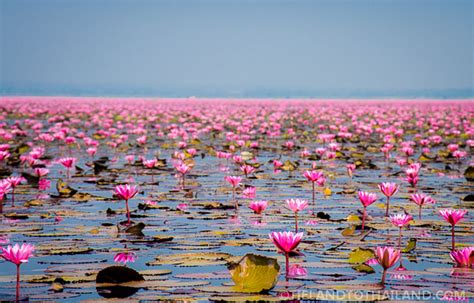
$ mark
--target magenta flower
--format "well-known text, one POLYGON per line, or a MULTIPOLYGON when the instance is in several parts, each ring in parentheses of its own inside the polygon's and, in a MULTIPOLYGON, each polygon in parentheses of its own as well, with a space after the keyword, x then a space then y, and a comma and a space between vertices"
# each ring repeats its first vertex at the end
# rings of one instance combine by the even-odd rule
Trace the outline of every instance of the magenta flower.
POLYGON ((7 151, 0 151, 0 162, 2 162, 9 158, 11 154, 7 151))
MULTIPOLYGON (((413 216, 403 213, 402 213, 390 216, 390 220, 393 225, 399 228, 398 248, 401 252, 401 250, 402 228, 407 225, 413 220, 413 216)), ((402 264, 402 257, 400 257, 400 266, 399 264, 398 270, 404 270, 404 268, 402 264)))
POLYGON ((240 169, 244 174, 247 179, 248 175, 249 175, 255 172, 256 170, 253 166, 249 165, 243 165, 239 167, 241 168, 240 169))
POLYGON ((12 245, 14 246, 10 245, 6 248, 1 248, 1 253, 0 257, 16 265, 17 270, 16 285, 16 299, 18 302, 20 295, 20 265, 28 262, 29 258, 33 255, 35 248, 32 244, 27 243, 23 243, 20 247, 18 244, 12 245))
POLYGON ((317 181, 317 180, 323 176, 323 173, 319 171, 312 171, 308 170, 304 172, 304 175, 309 182, 313 182, 313 183, 317 181))
POLYGON ((298 212, 303 210, 308 207, 308 202, 304 200, 296 199, 290 199, 286 200, 288 207, 288 208, 294 212, 295 214, 295 231, 297 234, 298 230, 298 212))
POLYGON ((452 244, 451 250, 454 251, 455 247, 455 243, 454 228, 457 223, 464 218, 464 217, 467 213, 467 210, 463 210, 459 209, 455 210, 456 209, 441 209, 440 208, 439 213, 444 219, 447 222, 452 225, 451 226, 452 244))
POLYGON ((349 164, 347 164, 346 167, 347 172, 350 178, 352 179, 354 171, 355 171, 356 167, 356 165, 351 163, 349 164))
POLYGON ((40 179, 45 176, 49 173, 49 169, 43 168, 35 168, 34 171, 35 175, 40 179))
POLYGON ((134 263, 136 259, 136 254, 133 252, 127 252, 123 253, 117 253, 114 258, 114 262, 119 263, 123 263, 125 266, 126 264, 126 263, 130 262, 134 263))
POLYGON ((58 160, 58 162, 66 168, 67 174, 67 178, 69 181, 70 170, 75 163, 76 162, 76 158, 70 157, 66 157, 58 160))
POLYGON ((384 182, 384 183, 379 184, 378 186, 381 191, 387 198, 386 209, 385 215, 387 218, 389 211, 389 207, 390 197, 391 197, 398 191, 399 187, 400 186, 395 183, 384 182))
POLYGON ((300 243, 303 237, 303 233, 283 232, 273 232, 268 235, 274 244, 279 250, 285 254, 286 262, 286 277, 289 278, 289 254, 295 250, 300 243))
POLYGON ((390 216, 390 220, 393 225, 397 227, 401 228, 409 224, 413 219, 414 218, 410 215, 402 213, 394 215, 392 215, 390 216))
POLYGON ((363 206, 362 231, 364 230, 366 213, 366 208, 370 205, 374 203, 377 199, 377 195, 375 193, 371 193, 367 192, 359 191, 358 194, 359 199, 363 206))
POLYGON ((132 164, 135 160, 135 156, 133 155, 126 155, 125 158, 127 160, 128 164, 132 164))
POLYGON ((153 158, 155 159, 143 160, 142 162, 145 167, 149 169, 154 168, 157 163, 158 162, 156 158, 153 158))
POLYGON ((293 264, 295 265, 291 265, 289 269, 289 277, 307 276, 307 271, 305 268, 298 264, 293 264))
POLYGON ((93 158, 97 151, 97 148, 95 147, 88 147, 86 151, 90 156, 91 157, 93 158))
POLYGON ((241 177, 237 176, 225 176, 224 178, 228 183, 232 185, 233 189, 232 194, 232 199, 235 203, 235 206, 237 210, 238 208, 238 202, 235 198, 236 187, 239 185, 242 179, 241 177))
POLYGON ((241 177, 235 176, 226 176, 224 179, 230 184, 235 188, 235 187, 239 185, 242 179, 241 177))
POLYGON ((251 186, 246 188, 245 188, 242 193, 242 196, 245 198, 250 199, 254 199, 256 196, 256 188, 251 186))
POLYGON ((71 168, 74 164, 76 162, 76 158, 70 157, 66 157, 58 160, 58 162, 66 168, 71 168))
POLYGON ((459 161, 461 160, 459 159, 466 157, 467 153, 467 152, 459 150, 457 150, 452 153, 452 155, 459 161))
POLYGON ((192 166, 189 166, 184 163, 180 161, 175 167, 175 168, 181 176, 182 182, 182 187, 184 190, 185 186, 185 176, 192 170, 192 166))
POLYGON ((125 184, 127 185, 117 185, 115 188, 115 194, 119 197, 117 198, 125 200, 126 204, 127 217, 128 221, 127 220, 127 225, 131 224, 129 207, 128 202, 131 198, 132 199, 138 192, 137 186, 125 184))
POLYGON ((44 191, 44 190, 48 190, 49 189, 51 185, 51 181, 46 179, 40 179, 38 183, 38 189, 44 191))
POLYGON ((419 206, 419 218, 421 221, 421 215, 422 207, 426 204, 433 204, 437 202, 431 197, 422 193, 419 194, 412 194, 410 198, 410 200, 419 206))
POLYGON ((315 210, 315 184, 317 181, 319 185, 321 181, 320 181, 323 177, 323 173, 319 171, 311 170, 312 171, 308 170, 304 172, 304 175, 308 181, 312 183, 312 196, 313 214, 315 210))
POLYGON ((268 202, 266 201, 260 200, 262 201, 254 201, 250 202, 249 207, 249 208, 253 210, 255 214, 260 214, 267 208, 268 204, 268 202))
POLYGON ((177 205, 177 209, 184 212, 188 207, 186 203, 181 203, 177 205))
POLYGON ((417 184, 419 178, 418 175, 418 170, 417 170, 414 168, 409 168, 405 170, 406 175, 406 179, 405 180, 413 187, 415 187, 417 184))
POLYGON ((458 250, 454 250, 450 252, 450 256, 453 261, 455 262, 457 267, 461 267, 474 268, 474 246, 470 246, 472 247, 468 247, 458 250))
POLYGON ((390 268, 399 260, 400 256, 400 250, 397 250, 391 247, 377 247, 375 251, 375 255, 378 262, 382 267, 383 269, 383 273, 381 282, 381 286, 385 284, 386 274, 388 269, 390 268))

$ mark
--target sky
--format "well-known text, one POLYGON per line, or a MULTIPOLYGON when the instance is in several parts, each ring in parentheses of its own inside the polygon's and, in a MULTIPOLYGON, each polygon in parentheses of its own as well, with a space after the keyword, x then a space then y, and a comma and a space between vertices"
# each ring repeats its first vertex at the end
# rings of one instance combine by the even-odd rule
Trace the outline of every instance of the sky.
POLYGON ((472 96, 474 85, 473 0, 451 0, 256 0, 0 0, 0 85, 2 94, 59 94, 209 96, 299 96, 418 95, 438 93, 444 96, 472 96))

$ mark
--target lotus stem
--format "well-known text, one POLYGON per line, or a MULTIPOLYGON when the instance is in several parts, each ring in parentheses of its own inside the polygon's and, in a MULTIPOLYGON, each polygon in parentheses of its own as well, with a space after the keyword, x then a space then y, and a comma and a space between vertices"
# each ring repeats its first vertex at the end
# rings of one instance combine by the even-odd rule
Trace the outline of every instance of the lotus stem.
POLYGON ((365 224, 366 211, 366 207, 363 207, 363 211, 362 224, 362 231, 364 230, 365 224))
POLYGON ((126 206, 127 218, 128 220, 127 225, 131 225, 130 214, 128 202, 128 200, 125 200, 126 206))
POLYGON ((387 196, 387 201, 386 208, 385 217, 388 217, 389 209, 390 197, 387 196))

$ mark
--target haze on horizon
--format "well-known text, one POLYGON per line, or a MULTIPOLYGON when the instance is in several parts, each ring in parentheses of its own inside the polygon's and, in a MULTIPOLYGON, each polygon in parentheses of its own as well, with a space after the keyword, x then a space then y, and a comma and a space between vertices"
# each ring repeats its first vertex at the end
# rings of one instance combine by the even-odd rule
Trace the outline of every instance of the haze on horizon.
POLYGON ((295 96, 302 95, 329 96, 366 94, 378 95, 420 95, 439 92, 444 96, 472 97, 474 89, 473 0, 332 0, 201 0, 114 0, 0 0, 0 94, 59 94, 138 95, 155 94, 167 96, 243 96, 264 95, 295 96))

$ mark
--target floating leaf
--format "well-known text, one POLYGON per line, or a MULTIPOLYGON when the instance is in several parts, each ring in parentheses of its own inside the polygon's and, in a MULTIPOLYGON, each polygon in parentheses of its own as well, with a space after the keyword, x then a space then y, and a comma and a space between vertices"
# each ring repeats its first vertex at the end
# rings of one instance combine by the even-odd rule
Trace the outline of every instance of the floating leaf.
POLYGON ((349 215, 346 219, 348 221, 346 222, 353 223, 357 223, 361 222, 361 221, 360 217, 354 214, 349 215))
POLYGON ((96 280, 97 285, 98 283, 97 290, 98 294, 106 298, 125 298, 130 296, 134 294, 138 291, 138 287, 124 286, 119 285, 131 282, 136 282, 145 281, 142 275, 136 271, 128 267, 122 266, 111 266, 101 270, 97 275, 96 280))
POLYGON ((351 226, 344 229, 341 234, 344 236, 350 236, 354 234, 356 228, 355 225, 351 225, 351 226))
POLYGON ((332 193, 331 189, 328 187, 324 189, 323 194, 326 196, 330 196, 332 193))
POLYGON ((360 248, 356 248, 349 253, 349 257, 348 262, 352 264, 361 264, 375 257, 374 251, 371 249, 360 248))
POLYGON ((474 166, 470 166, 465 170, 464 174, 464 178, 465 176, 466 180, 471 181, 471 182, 474 181, 474 166))
POLYGON ((141 222, 126 228, 125 231, 127 233, 132 234, 138 236, 144 236, 143 232, 141 231, 145 228, 145 224, 141 222))
POLYGON ((68 183, 63 181, 62 179, 58 179, 56 184, 56 188, 59 194, 59 197, 70 197, 77 193, 77 190, 73 189, 74 188, 69 187, 68 183))
POLYGON ((353 267, 353 269, 359 272, 366 273, 373 273, 376 271, 370 266, 363 263, 353 267))
POLYGON ((235 289, 240 292, 257 293, 263 293, 273 289, 277 282, 280 267, 276 259, 254 254, 247 254, 237 263, 230 264, 228 268, 231 274, 233 282, 236 284, 235 289))
POLYGON ((405 253, 409 253, 413 251, 416 247, 417 239, 415 238, 410 238, 410 239, 407 244, 405 248, 402 249, 402 252, 405 253))

